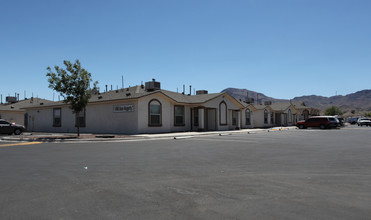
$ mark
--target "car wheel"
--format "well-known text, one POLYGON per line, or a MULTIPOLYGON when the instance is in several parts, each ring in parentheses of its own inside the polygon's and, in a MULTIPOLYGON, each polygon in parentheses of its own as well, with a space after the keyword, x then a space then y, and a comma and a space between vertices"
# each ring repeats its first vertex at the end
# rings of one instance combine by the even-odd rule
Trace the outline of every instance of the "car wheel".
POLYGON ((325 129, 327 127, 325 125, 321 124, 320 127, 320 129, 325 129))
POLYGON ((19 129, 16 129, 14 132, 15 135, 19 135, 23 132, 19 129))

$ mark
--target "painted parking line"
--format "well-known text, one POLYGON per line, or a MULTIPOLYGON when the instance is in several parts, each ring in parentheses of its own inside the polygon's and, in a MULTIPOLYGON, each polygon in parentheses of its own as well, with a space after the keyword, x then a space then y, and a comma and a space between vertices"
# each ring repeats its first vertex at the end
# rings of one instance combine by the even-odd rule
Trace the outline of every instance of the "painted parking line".
POLYGON ((208 141, 225 142, 231 142, 248 143, 258 143, 258 141, 257 140, 241 139, 225 139, 207 138, 201 137, 203 138, 194 138, 189 140, 198 141, 208 141))
POLYGON ((31 145, 40 144, 44 142, 24 142, 22 143, 6 144, 4 144, 0 145, 0 147, 4 147, 17 146, 31 145))

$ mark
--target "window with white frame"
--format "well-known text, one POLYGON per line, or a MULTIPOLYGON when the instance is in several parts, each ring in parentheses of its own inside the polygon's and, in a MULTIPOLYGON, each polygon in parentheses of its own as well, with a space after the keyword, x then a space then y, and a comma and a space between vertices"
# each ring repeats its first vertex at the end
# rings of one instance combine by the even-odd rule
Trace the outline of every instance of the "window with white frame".
POLYGON ((232 111, 232 125, 235 126, 237 125, 238 115, 238 111, 234 111, 236 110, 232 111))
POLYGON ((149 120, 148 125, 151 126, 162 126, 162 104, 156 99, 154 99, 149 102, 149 120))
POLYGON ((265 108, 264 113, 264 124, 268 124, 268 112, 265 108))
POLYGON ((174 106, 174 125, 177 126, 184 126, 185 124, 185 113, 184 106, 174 106))
POLYGON ((193 111, 193 125, 195 126, 199 126, 199 108, 194 108, 193 111))
POLYGON ((227 125, 227 105, 223 100, 219 105, 219 117, 220 125, 227 125))
POLYGON ((246 109, 245 113, 246 125, 251 125, 251 110, 250 109, 246 109))
POLYGON ((61 127, 61 108, 54 108, 53 111, 53 127, 61 127))

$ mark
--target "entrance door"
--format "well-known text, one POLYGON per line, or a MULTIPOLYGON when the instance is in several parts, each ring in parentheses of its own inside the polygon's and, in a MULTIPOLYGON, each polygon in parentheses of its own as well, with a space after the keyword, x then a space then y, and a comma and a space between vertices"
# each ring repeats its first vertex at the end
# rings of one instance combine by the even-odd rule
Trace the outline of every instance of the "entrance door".
POLYGON ((216 129, 216 109, 206 109, 205 126, 206 126, 205 129, 211 131, 215 131, 216 129))
POLYGON ((28 127, 28 113, 25 113, 24 116, 24 125, 27 130, 28 127))
POLYGON ((282 126, 281 121, 281 114, 279 113, 275 113, 275 119, 276 125, 280 126, 281 124, 282 126))
POLYGON ((287 126, 288 122, 288 114, 286 113, 282 114, 284 115, 284 120, 283 125, 286 126, 287 126))

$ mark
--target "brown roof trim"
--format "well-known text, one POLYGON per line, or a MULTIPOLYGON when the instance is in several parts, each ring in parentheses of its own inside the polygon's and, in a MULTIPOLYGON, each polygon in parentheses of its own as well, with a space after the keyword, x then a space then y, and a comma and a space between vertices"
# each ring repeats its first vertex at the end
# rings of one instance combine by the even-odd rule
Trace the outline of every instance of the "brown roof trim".
POLYGON ((24 110, 16 109, 17 110, 7 109, 0 109, 0 112, 11 112, 24 113, 24 110))
MULTIPOLYGON (((225 92, 223 93, 213 93, 208 95, 212 95, 215 94, 215 96, 209 98, 204 101, 198 102, 194 102, 178 101, 172 97, 163 92, 163 90, 158 90, 136 97, 129 97, 106 100, 103 100, 89 101, 88 104, 99 104, 112 103, 124 101, 126 102, 129 101, 136 101, 144 97, 161 94, 162 95, 169 99, 176 104, 195 105, 200 105, 215 99, 223 95, 227 97, 232 101, 238 106, 240 106, 240 109, 243 109, 244 107, 241 103, 237 101, 234 97, 225 92)), ((60 102, 48 103, 43 105, 37 106, 24 107, 20 109, 45 109, 49 108, 62 107, 68 106, 70 105, 62 102, 64 101, 58 101, 60 102)))

